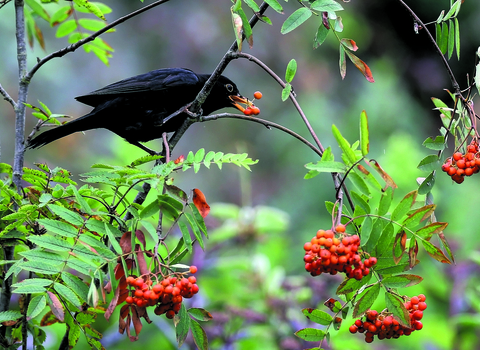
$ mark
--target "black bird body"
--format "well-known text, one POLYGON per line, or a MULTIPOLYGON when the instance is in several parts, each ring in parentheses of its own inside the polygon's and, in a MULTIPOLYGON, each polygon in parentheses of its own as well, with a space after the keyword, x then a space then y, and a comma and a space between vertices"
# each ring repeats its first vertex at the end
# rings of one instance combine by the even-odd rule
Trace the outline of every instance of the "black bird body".
MULTIPOLYGON (((79 102, 95 107, 91 112, 70 122, 45 132, 30 141, 27 147, 37 148, 75 132, 101 128, 105 128, 124 138, 129 142, 146 150, 139 142, 145 142, 162 137, 162 133, 176 131, 183 123, 188 114, 182 113, 163 124, 164 119, 181 108, 194 100, 210 76, 209 74, 197 74, 190 70, 181 68, 169 68, 157 70, 122 80, 90 93, 76 98, 79 102)), ((214 86, 210 94, 202 106, 203 114, 206 115, 225 107, 233 107, 243 110, 237 102, 249 103, 240 95, 236 86, 232 81, 222 75, 214 86)))

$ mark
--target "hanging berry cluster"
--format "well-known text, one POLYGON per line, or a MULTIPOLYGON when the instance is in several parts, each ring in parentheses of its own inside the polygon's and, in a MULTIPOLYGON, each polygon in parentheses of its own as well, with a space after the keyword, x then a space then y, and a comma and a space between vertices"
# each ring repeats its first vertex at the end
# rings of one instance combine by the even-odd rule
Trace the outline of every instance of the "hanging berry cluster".
MULTIPOLYGON (((180 273, 167 277, 155 284, 150 279, 146 280, 140 277, 136 278, 132 276, 127 277, 126 281, 129 286, 133 287, 129 293, 125 300, 129 304, 134 304, 140 307, 153 306, 157 305, 153 312, 157 315, 161 315, 165 313, 167 318, 172 319, 180 310, 183 298, 190 298, 197 294, 199 290, 195 276, 191 276, 187 278, 181 272, 180 273)), ((191 266, 189 272, 193 274, 198 270, 195 266, 191 266)))
MULTIPOLYGON (((332 230, 319 230, 316 235, 310 241, 304 244, 305 256, 304 255, 305 269, 313 276, 317 276, 324 272, 333 275, 343 271, 349 278, 353 278, 360 280, 370 273, 370 267, 374 266, 377 262, 376 257, 370 257, 362 262, 358 251, 360 244, 360 239, 358 235, 347 236, 342 234, 337 238, 332 230)), ((336 231, 343 233, 346 228, 342 225, 338 225, 336 231)))
POLYGON ((423 312, 427 307, 425 295, 421 294, 419 296, 415 296, 403 304, 409 313, 410 321, 410 327, 406 327, 400 324, 388 311, 384 311, 380 314, 374 310, 370 310, 366 312, 365 322, 358 318, 355 322, 349 329, 351 333, 365 333, 365 342, 369 343, 373 342, 375 334, 379 340, 383 339, 398 338, 403 335, 409 336, 413 331, 422 329, 424 325, 420 321, 423 317, 423 312))
POLYGON ((455 152, 452 157, 447 158, 442 166, 442 170, 451 176, 452 180, 459 184, 463 182, 465 176, 470 176, 480 171, 480 159, 479 146, 476 140, 472 140, 467 148, 467 152, 464 156, 461 152, 455 152))

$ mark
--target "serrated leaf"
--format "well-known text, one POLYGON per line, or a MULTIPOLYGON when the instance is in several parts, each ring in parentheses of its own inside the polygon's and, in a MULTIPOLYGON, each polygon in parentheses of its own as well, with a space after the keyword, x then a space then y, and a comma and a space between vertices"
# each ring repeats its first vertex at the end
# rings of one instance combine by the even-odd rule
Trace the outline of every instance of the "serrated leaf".
POLYGON ((190 317, 188 317, 188 314, 186 309, 183 303, 182 302, 181 307, 179 313, 175 317, 174 322, 175 324, 176 336, 178 347, 181 347, 185 340, 188 334, 188 332, 190 328, 190 317))
POLYGON ((402 326, 410 327, 410 320, 408 312, 406 309, 402 300, 396 296, 386 291, 385 296, 385 302, 388 309, 398 321, 402 326))
POLYGON ((189 252, 190 251, 192 250, 192 240, 187 225, 182 221, 178 221, 178 225, 180 230, 182 233, 183 240, 189 252))
POLYGON ((32 298, 28 306, 27 313, 27 317, 31 318, 35 318, 37 316, 42 312, 43 312, 46 306, 46 298, 45 294, 41 294, 43 295, 38 295, 32 298))
POLYGON ((371 277, 371 275, 366 275, 368 276, 364 276, 361 280, 357 280, 354 278, 346 278, 338 287, 336 292, 338 295, 347 294, 360 289, 360 288, 364 286, 370 281, 371 277))
POLYGON ((196 237, 197 241, 203 250, 205 249, 204 244, 203 238, 201 234, 201 232, 193 216, 189 213, 185 213, 185 215, 191 227, 195 237, 196 237))
POLYGON ((6 322, 9 321, 14 321, 19 319, 23 316, 19 311, 7 310, 9 311, 0 312, 0 323, 6 322))
POLYGON ((286 34, 292 31, 302 24, 312 16, 312 13, 310 9, 303 7, 298 9, 294 12, 286 19, 281 28, 281 32, 282 34, 286 34))
POLYGON ((405 195, 405 196, 395 208, 392 213, 391 217, 392 221, 399 221, 410 209, 415 201, 416 197, 418 193, 417 191, 412 191, 405 195))
POLYGON ((43 235, 41 236, 32 236, 28 237, 28 240, 37 245, 41 247, 60 252, 63 251, 65 252, 71 250, 74 245, 60 238, 49 235, 43 235))
POLYGON ((70 273, 64 271, 61 275, 63 280, 65 283, 67 285, 75 292, 80 299, 82 303, 87 301, 89 287, 78 277, 70 273))
POLYGON ((361 193, 365 195, 369 196, 371 192, 370 191, 368 186, 365 180, 355 172, 353 171, 348 174, 348 178, 361 193))
POLYGON ((196 321, 192 319, 190 321, 190 326, 195 344, 199 350, 208 350, 208 339, 206 333, 197 321, 196 321))
POLYGON ((48 206, 50 210, 52 210, 55 214, 59 216, 63 219, 71 224, 76 226, 80 226, 83 225, 84 221, 82 217, 80 215, 73 211, 58 205, 53 204, 48 206))
POLYGON ((364 314, 373 304, 377 298, 380 291, 380 285, 381 284, 377 283, 372 286, 366 290, 362 297, 356 302, 354 307, 352 317, 356 318, 364 314))
POLYGON ((18 266, 25 270, 43 274, 55 274, 60 272, 61 271, 61 267, 57 265, 53 265, 44 263, 45 262, 31 261, 26 261, 28 262, 23 262, 18 266))
POLYGON ((383 278, 382 280, 382 284, 388 288, 404 288, 412 286, 420 283, 423 279, 423 278, 417 275, 409 274, 400 274, 402 275, 388 276, 383 278))
POLYGON ((431 243, 429 241, 423 240, 422 239, 422 243, 427 253, 433 258, 438 261, 442 263, 446 263, 450 264, 452 263, 449 258, 445 255, 441 249, 435 246, 431 243))
POLYGON ((200 308, 191 308, 187 310, 190 315, 198 320, 203 321, 208 321, 213 319, 213 317, 211 314, 211 313, 204 309, 200 308))
POLYGON ((61 221, 49 219, 39 219, 38 222, 39 224, 44 226, 48 231, 59 235, 65 237, 76 237, 78 234, 78 229, 67 223, 61 221))
POLYGON ((103 20, 106 20, 100 8, 95 4, 86 0, 73 0, 78 6, 83 7, 88 10, 88 12, 92 13, 93 14, 99 18, 103 20))
POLYGON ((419 225, 420 222, 425 220, 426 219, 431 216, 431 215, 434 211, 436 207, 436 205, 434 204, 430 204, 422 207, 418 209, 413 213, 408 216, 402 223, 402 225, 407 227, 410 228, 414 228, 419 225))
POLYGON ((302 313, 311 321, 322 325, 328 325, 333 321, 333 317, 327 313, 319 309, 305 308, 306 309, 302 309, 302 313))
POLYGON ((315 342, 320 341, 325 338, 326 333, 323 331, 319 329, 311 328, 305 328, 293 333, 298 337, 306 341, 315 342))

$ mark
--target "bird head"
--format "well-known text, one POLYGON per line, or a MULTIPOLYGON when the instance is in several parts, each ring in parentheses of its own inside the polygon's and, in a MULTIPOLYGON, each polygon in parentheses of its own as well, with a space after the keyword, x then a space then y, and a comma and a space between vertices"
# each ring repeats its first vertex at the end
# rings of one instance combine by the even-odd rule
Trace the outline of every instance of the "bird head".
POLYGON ((240 104, 244 104, 247 106, 251 106, 252 102, 247 99, 240 94, 236 84, 226 77, 224 76, 220 76, 213 88, 210 94, 202 107, 206 115, 218 109, 228 107, 234 107, 242 112, 246 109, 240 104))

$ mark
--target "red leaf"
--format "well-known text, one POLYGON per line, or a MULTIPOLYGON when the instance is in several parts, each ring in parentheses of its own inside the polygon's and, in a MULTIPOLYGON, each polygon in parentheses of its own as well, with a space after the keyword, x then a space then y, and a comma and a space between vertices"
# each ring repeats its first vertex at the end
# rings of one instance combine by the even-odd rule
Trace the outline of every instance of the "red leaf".
POLYGON ((330 29, 330 27, 328 17, 328 12, 322 12, 322 23, 326 29, 330 29))
POLYGON ((210 211, 210 207, 206 201, 205 195, 198 189, 193 189, 193 203, 195 205, 204 219, 207 216, 210 211))
POLYGON ((348 49, 352 51, 356 51, 358 50, 358 46, 357 46, 355 41, 351 39, 343 38, 342 40, 341 38, 341 43, 348 49))
POLYGON ((120 288, 117 288, 115 291, 114 295, 104 315, 105 319, 108 320, 111 316, 117 305, 117 302, 119 298, 120 292, 120 288))
POLYGON ((40 324, 42 327, 51 325, 57 323, 55 322, 59 322, 58 318, 54 315, 52 311, 48 311, 42 318, 40 324))
POLYGON ((396 265, 400 262, 402 257, 405 252, 405 247, 407 236, 405 232, 403 231, 399 231, 401 232, 398 232, 395 238, 393 246, 393 259, 396 265), (401 248, 401 252, 398 258, 395 254, 396 247, 400 242, 401 248))
POLYGON ((128 254, 132 252, 131 239, 131 232, 129 231, 127 232, 125 232, 122 236, 119 243, 121 247, 123 255, 124 254, 128 254))
POLYGON ((354 65, 360 70, 367 80, 368 81, 372 83, 374 82, 374 79, 370 69, 367 64, 352 53, 347 50, 345 50, 345 52, 354 65))
POLYGON ((141 275, 148 275, 149 273, 149 269, 148 269, 146 261, 144 252, 140 249, 140 245, 138 243, 135 248, 136 256, 137 254, 138 267, 141 275))
POLYGON ((140 242, 143 246, 144 250, 146 249, 146 243, 144 234, 141 230, 137 230, 135 231, 136 237, 140 242))
POLYGON ((56 295, 53 293, 49 291, 47 291, 48 297, 49 297, 47 300, 52 312, 59 321, 63 322, 64 320, 64 311, 63 306, 56 295))
POLYGON ((387 188, 390 187, 393 189, 399 188, 398 187, 394 181, 388 173, 382 168, 378 162, 372 159, 370 162, 366 161, 368 164, 373 163, 373 167, 380 175, 385 182, 386 184, 384 189, 382 190, 386 191, 387 188))

